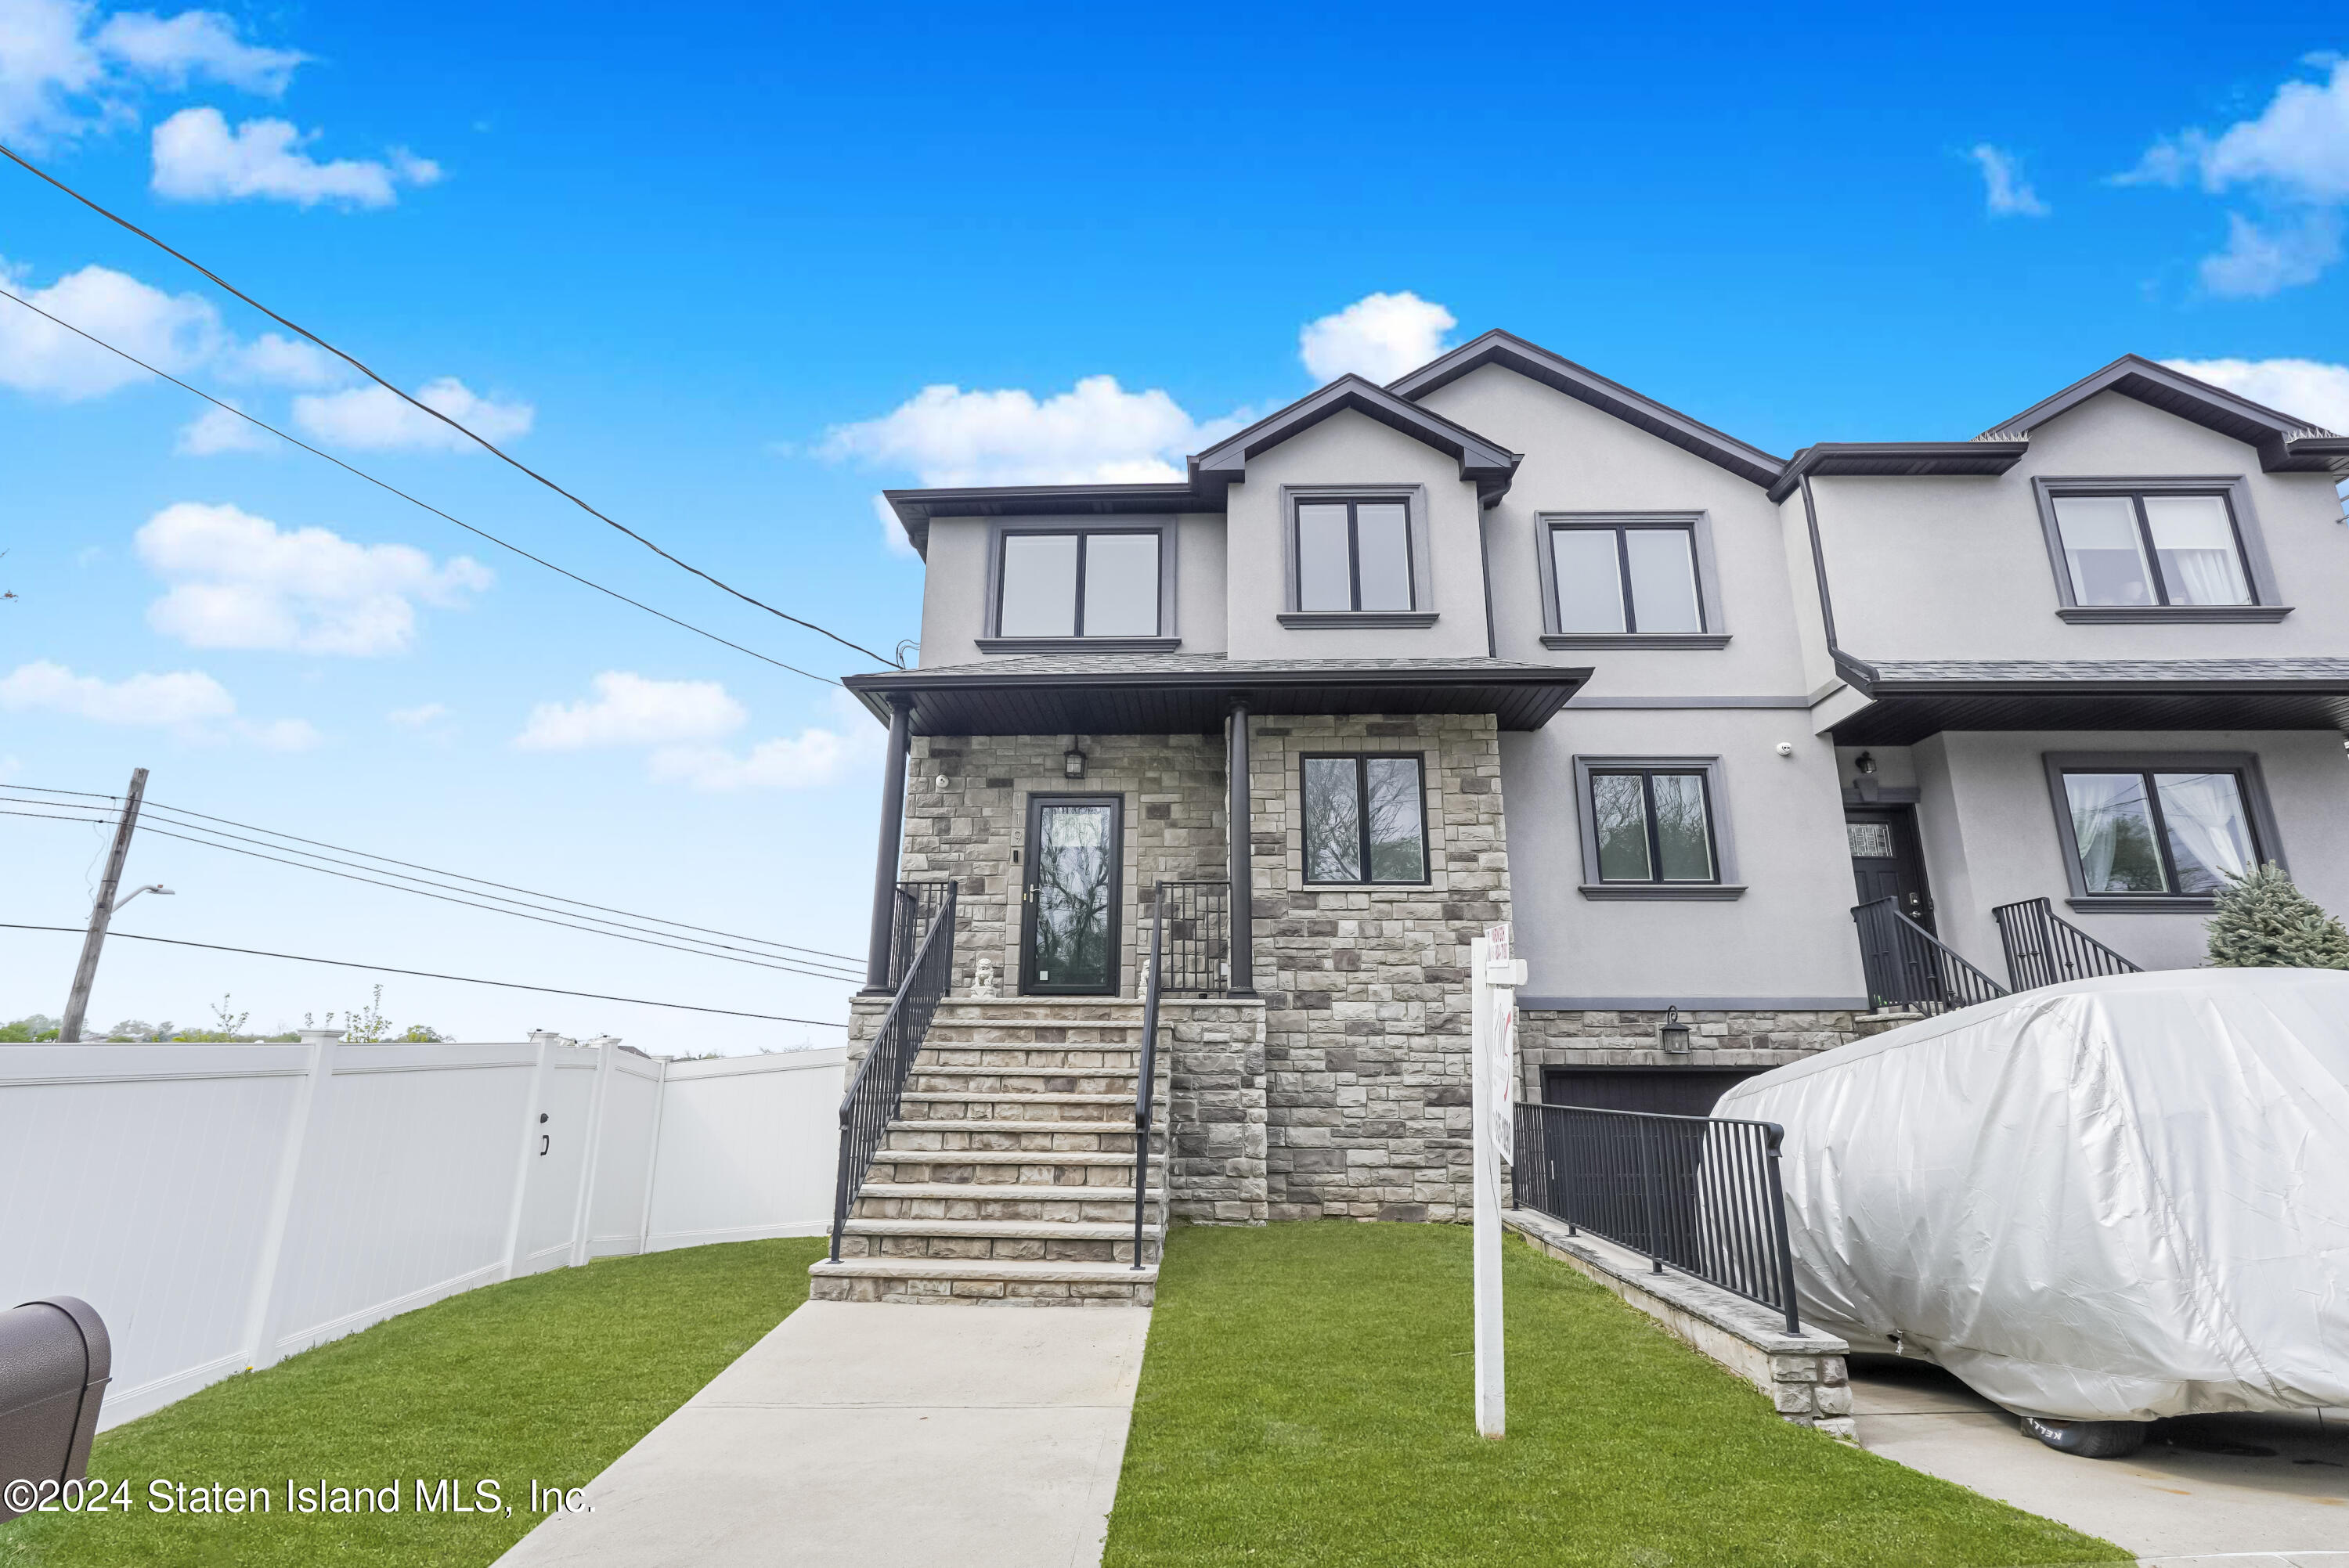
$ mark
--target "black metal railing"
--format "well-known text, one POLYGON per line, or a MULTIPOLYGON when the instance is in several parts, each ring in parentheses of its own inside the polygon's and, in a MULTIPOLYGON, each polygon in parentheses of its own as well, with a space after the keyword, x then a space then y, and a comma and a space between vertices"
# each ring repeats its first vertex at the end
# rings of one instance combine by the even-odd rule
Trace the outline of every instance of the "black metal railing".
POLYGON ((894 900, 888 982, 893 992, 900 986, 937 913, 952 895, 956 885, 952 881, 899 882, 894 900))
POLYGON ((1164 965, 1161 990, 1171 995, 1223 995, 1228 994, 1230 980, 1230 889, 1228 882, 1160 882, 1154 896, 1164 930, 1164 965))
POLYGON ((1538 1103, 1518 1106, 1512 1183, 1516 1203, 1648 1255, 1656 1273, 1673 1268, 1782 1313, 1788 1334, 1801 1333, 1780 1176, 1781 1127, 1759 1121, 1650 1114, 1538 1103))
POLYGON ((1164 933, 1167 923, 1167 884, 1161 882, 1151 928, 1149 954, 1144 972, 1143 1036, 1139 1053, 1134 1121, 1135 1150, 1133 1269, 1143 1268, 1151 1140, 1154 1109, 1155 1053, 1158 1029, 1164 933))
POLYGON ((902 1103, 904 1087, 938 1006, 947 994, 953 972, 956 892, 953 883, 942 883, 945 890, 839 1108, 841 1135, 830 1257, 839 1262, 842 1233, 852 1205, 890 1123, 902 1103))
POLYGON ((2051 901, 2044 897, 1997 906, 1992 911, 1999 928, 2011 988, 2019 992, 2088 977, 2142 973, 2141 967, 2052 912, 2051 901))
POLYGON ((1888 898, 1855 907, 1851 913, 1857 927, 1867 985, 1873 1006, 1936 1013, 1992 1000, 2011 993, 1902 913, 1894 899, 1888 898))

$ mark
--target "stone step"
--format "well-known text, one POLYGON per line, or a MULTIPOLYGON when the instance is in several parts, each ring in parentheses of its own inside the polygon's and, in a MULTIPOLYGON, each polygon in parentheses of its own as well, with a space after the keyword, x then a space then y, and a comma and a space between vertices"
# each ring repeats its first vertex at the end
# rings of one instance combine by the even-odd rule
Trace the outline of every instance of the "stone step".
MULTIPOLYGON (((1031 1157, 1082 1152, 1115 1154, 1130 1161, 1133 1158, 1135 1130, 1132 1123, 1113 1123, 924 1121, 913 1124, 894 1121, 885 1134, 880 1152, 884 1155, 926 1153, 934 1156, 962 1151, 1023 1154, 1031 1157)), ((1152 1150, 1163 1152, 1166 1141, 1163 1124, 1153 1127, 1152 1150)))
POLYGON ((911 1119, 943 1119, 957 1114, 965 1119, 1039 1120, 1097 1120, 1112 1108, 1122 1107, 1130 1114, 1135 1096, 1130 1091, 1121 1094, 1050 1091, 1022 1093, 1007 1092, 917 1091, 910 1088, 902 1096, 900 1109, 911 1119), (929 1107, 927 1111, 911 1109, 917 1105, 929 1107))
MULTIPOLYGON (((1135 1130, 1131 1117, 1102 1120, 1054 1120, 1031 1127, 1025 1123, 1014 1123, 1005 1130, 1007 1135, 1048 1132, 1052 1135, 1129 1135, 1135 1130)), ((990 1129, 985 1121, 974 1122, 967 1119, 899 1119, 889 1123, 890 1133, 970 1133, 990 1129)), ((1163 1118, 1154 1130, 1164 1132, 1163 1118)))
MULTIPOLYGON (((851 1220, 845 1222, 840 1246, 843 1258, 862 1257, 1045 1262, 1133 1262, 1134 1237, 1131 1223, 1055 1222, 920 1220, 851 1220)), ((1154 1264, 1159 1255, 1160 1235, 1154 1228, 1144 1230, 1143 1261, 1154 1264)))
POLYGON ((915 1152, 895 1154, 877 1152, 867 1178, 868 1183, 896 1184, 964 1185, 982 1190, 1050 1187, 1091 1189, 1124 1181, 1130 1188, 1134 1161, 1131 1154, 1087 1154, 1014 1153, 1009 1162, 978 1161, 968 1152, 915 1152))
POLYGON ((820 1262, 810 1266, 811 1299, 820 1300, 1031 1305, 1149 1305, 1154 1298, 1156 1266, 1111 1263, 1089 1264, 1040 1262, 864 1259, 820 1262))
MULTIPOLYGON (((990 1066, 1054 1068, 1088 1067, 1134 1069, 1141 1055, 1140 1046, 1102 1046, 1025 1045, 1014 1043, 963 1044, 926 1040, 916 1058, 916 1066, 980 1067, 990 1066)), ((1158 1056, 1163 1064, 1169 1053, 1164 1040, 1158 1056)))
MULTIPOLYGON (((1133 1186, 874 1181, 869 1175, 852 1205, 851 1218, 862 1220, 933 1220, 1014 1221, 1045 1223, 1070 1222, 1132 1225, 1134 1207, 1133 1186)), ((1164 1189, 1154 1186, 1148 1191, 1146 1219, 1156 1225, 1165 1211, 1164 1189)))

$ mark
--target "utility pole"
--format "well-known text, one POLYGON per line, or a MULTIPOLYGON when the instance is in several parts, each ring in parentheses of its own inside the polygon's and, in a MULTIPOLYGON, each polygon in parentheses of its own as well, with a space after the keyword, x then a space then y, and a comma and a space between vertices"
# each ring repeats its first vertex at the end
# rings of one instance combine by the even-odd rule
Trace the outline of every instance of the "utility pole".
POLYGON ((60 1042, 78 1042, 101 949, 105 939, 148 778, 148 769, 140 767, 133 771, 88 927, 58 1036, 60 1042))

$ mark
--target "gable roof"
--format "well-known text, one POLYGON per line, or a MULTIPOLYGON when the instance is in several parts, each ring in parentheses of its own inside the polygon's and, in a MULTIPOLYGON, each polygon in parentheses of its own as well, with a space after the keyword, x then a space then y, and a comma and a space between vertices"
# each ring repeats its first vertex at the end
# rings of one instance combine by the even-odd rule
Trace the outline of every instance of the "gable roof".
POLYGON ((1389 385, 1389 391, 1413 401, 1485 366, 1497 364, 1572 397, 1764 487, 1773 484, 1785 465, 1783 460, 1511 334, 1495 328, 1389 385))
POLYGON ((1186 460, 1193 489, 1218 493, 1242 478, 1247 460, 1299 435, 1340 412, 1355 411, 1456 459, 1462 480, 1476 482, 1481 504, 1490 506, 1506 493, 1521 457, 1479 435, 1355 374, 1348 374, 1186 460))
POLYGON ((2324 471, 2349 475, 2349 439, 2134 354, 2126 356, 1984 432, 1977 440, 2002 441, 2027 438, 2032 430, 2099 394, 2113 391, 2255 447, 2266 471, 2324 471))

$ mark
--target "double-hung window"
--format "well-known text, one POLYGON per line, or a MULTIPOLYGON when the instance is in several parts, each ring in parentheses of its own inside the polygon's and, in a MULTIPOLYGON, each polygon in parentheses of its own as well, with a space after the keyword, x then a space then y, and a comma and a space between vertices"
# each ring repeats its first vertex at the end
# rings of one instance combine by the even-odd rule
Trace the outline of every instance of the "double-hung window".
POLYGON ((2220 769, 2166 769, 2070 766, 2058 769, 2079 870, 2079 886, 2085 895, 2168 895, 2207 898, 2258 864, 2261 857, 2241 770, 2220 769))
POLYGON ((2073 602, 2079 606, 2153 607, 2178 606, 2248 606, 2258 603, 2237 520, 2226 491, 2115 490, 2058 491, 2049 498, 2073 602))
POLYGON ((1297 503, 1295 532, 1297 610, 1304 614, 1407 613, 1416 610, 1417 589, 1410 533, 1409 503, 1403 500, 1314 500, 1297 503))
POLYGON ((1309 883, 1423 883, 1429 881, 1422 758, 1415 755, 1308 756, 1301 759, 1304 881, 1309 883))
POLYGON ((1559 634, 1697 634, 1706 631, 1693 524, 1628 521, 1550 523, 1550 558, 1559 634))
POLYGON ((1712 883, 1720 881, 1707 775, 1702 769, 1621 769, 1593 768, 1588 774, 1597 874, 1600 883, 1712 883))
POLYGON ((1081 637, 1154 637, 1161 634, 1161 536, 1158 531, 1009 531, 1001 535, 996 635, 1005 638, 1081 637))

